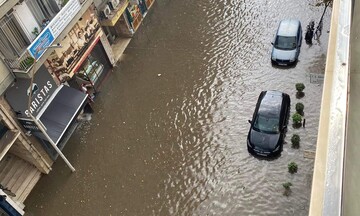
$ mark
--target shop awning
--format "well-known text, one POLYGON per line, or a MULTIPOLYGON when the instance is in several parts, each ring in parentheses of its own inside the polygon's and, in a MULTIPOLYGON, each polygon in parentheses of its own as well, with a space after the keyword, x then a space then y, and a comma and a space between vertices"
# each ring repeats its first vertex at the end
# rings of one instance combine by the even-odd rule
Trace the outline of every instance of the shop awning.
POLYGON ((40 120, 47 130, 47 132, 51 139, 57 144, 58 144, 64 134, 70 125, 77 116, 81 110, 87 99, 87 95, 76 89, 67 86, 61 85, 55 92, 52 97, 47 103, 37 117, 40 120))

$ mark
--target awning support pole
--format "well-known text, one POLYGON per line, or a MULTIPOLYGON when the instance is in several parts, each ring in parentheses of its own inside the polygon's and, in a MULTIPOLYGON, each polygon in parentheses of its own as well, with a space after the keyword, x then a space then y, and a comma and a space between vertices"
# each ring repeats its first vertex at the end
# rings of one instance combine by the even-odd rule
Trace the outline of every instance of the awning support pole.
POLYGON ((47 140, 48 141, 49 141, 52 146, 64 161, 73 173, 74 171, 75 173, 75 169, 68 160, 65 156, 57 146, 53 140, 50 137, 47 133, 45 129, 35 117, 31 114, 29 114, 32 119, 37 126, 40 130, 45 136, 47 140))

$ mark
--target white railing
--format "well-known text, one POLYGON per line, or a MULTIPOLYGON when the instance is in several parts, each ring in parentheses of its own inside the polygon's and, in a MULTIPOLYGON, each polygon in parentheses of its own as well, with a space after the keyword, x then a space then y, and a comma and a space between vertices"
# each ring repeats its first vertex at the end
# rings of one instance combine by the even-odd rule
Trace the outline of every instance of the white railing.
POLYGON ((19 58, 15 59, 5 59, 5 61, 9 67, 13 70, 18 72, 20 71, 25 72, 29 70, 33 64, 34 62, 34 58, 30 55, 28 51, 27 50, 23 52, 23 53, 19 58))

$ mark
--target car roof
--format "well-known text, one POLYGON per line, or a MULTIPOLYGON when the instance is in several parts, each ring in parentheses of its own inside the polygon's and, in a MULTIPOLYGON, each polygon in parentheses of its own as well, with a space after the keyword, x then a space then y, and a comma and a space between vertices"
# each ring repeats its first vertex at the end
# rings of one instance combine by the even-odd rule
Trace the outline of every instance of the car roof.
POLYGON ((283 93, 278 91, 270 90, 271 91, 266 91, 265 94, 262 99, 259 108, 258 113, 262 115, 269 116, 278 117, 280 116, 282 101, 283 97, 283 93))
POLYGON ((282 36, 296 36, 297 34, 298 29, 300 25, 301 25, 299 20, 293 19, 284 19, 286 20, 282 20, 279 25, 277 35, 282 36))

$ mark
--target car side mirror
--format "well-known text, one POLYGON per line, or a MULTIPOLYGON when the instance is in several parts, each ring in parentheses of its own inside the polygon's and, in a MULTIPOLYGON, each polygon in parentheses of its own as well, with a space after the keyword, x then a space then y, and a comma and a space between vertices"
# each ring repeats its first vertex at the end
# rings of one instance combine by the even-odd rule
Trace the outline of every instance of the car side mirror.
POLYGON ((272 45, 275 45, 273 44, 275 43, 271 42, 272 45))
POLYGON ((253 122, 250 120, 247 121, 251 124, 253 122))

